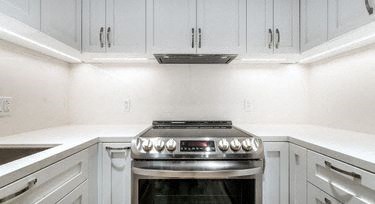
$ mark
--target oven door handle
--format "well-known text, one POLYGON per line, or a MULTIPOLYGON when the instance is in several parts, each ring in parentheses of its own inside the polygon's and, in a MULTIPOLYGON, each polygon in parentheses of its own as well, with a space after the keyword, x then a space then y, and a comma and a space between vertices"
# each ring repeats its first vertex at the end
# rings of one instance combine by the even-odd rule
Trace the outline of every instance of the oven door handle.
POLYGON ((186 171, 166 170, 162 170, 146 169, 134 167, 132 167, 133 173, 137 175, 149 177, 154 177, 170 179, 177 178, 194 178, 198 179, 223 178, 228 178, 243 177, 256 175, 264 173, 263 172, 263 168, 261 167, 252 168, 248 169, 230 170, 219 170, 197 171, 186 171))

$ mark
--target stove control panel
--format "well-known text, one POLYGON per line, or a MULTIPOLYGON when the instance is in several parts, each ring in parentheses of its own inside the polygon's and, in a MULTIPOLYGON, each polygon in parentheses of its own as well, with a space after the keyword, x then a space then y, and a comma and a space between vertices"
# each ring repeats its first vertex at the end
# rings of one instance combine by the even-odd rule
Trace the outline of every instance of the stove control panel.
POLYGON ((215 147, 215 143, 214 141, 196 140, 181 140, 180 143, 180 152, 215 152, 216 148, 215 147))

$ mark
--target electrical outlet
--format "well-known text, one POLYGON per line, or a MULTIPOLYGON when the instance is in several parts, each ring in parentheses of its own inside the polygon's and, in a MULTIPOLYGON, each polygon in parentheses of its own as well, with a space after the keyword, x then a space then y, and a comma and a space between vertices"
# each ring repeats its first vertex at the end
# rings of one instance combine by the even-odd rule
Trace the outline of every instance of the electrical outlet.
POLYGON ((12 98, 10 97, 2 97, 1 95, 0 100, 0 116, 5 116, 10 114, 11 110, 10 105, 11 107, 11 102, 12 98))
POLYGON ((130 99, 125 99, 124 102, 124 112, 130 112, 130 99))
POLYGON ((245 99, 244 102, 244 111, 247 112, 251 112, 252 108, 252 104, 250 100, 249 99, 245 99))

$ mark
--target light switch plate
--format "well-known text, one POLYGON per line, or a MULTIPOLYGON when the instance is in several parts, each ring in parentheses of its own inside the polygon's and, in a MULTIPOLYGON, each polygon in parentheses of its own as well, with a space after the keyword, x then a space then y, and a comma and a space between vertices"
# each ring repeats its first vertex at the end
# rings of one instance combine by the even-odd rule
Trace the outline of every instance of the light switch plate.
POLYGON ((252 108, 252 104, 250 100, 248 99, 244 99, 244 111, 247 112, 251 112, 252 108))
POLYGON ((124 103, 124 112, 130 112, 130 99, 125 99, 123 105, 124 103))
POLYGON ((5 116, 10 115, 11 111, 11 105, 12 99, 13 98, 9 97, 0 96, 0 116, 5 116))

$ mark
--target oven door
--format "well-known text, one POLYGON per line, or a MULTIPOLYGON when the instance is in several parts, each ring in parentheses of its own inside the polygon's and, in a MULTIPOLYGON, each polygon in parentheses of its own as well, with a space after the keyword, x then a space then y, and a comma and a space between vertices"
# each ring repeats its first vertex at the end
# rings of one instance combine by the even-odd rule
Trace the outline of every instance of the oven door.
POLYGON ((132 204, 261 204, 262 190, 263 161, 260 160, 256 161, 132 161, 132 204))

